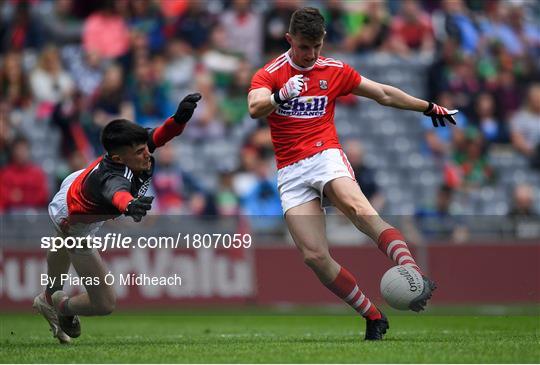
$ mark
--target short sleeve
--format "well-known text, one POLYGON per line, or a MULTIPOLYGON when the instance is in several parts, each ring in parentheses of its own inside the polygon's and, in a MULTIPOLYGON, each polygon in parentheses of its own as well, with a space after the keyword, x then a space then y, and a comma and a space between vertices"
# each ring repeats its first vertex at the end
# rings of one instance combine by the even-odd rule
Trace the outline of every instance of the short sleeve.
POLYGON ((266 69, 260 68, 257 72, 253 77, 251 83, 251 85, 249 91, 260 88, 266 88, 270 90, 270 91, 274 91, 274 84, 271 76, 270 73, 265 70, 266 69))
POLYGON ((360 84, 361 80, 361 76, 357 71, 347 64, 344 63, 343 66, 341 81, 340 96, 342 96, 350 94, 354 88, 355 88, 360 84))

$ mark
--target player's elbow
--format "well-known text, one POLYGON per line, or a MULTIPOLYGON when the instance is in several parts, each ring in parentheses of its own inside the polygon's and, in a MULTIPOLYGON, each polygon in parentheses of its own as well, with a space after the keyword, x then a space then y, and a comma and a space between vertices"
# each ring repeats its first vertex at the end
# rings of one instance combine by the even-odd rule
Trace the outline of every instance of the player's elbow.
POLYGON ((262 111, 259 107, 258 109, 257 105, 254 103, 248 105, 248 110, 249 114, 252 119, 257 119, 262 117, 263 115, 262 111))
POLYGON ((388 94, 384 93, 376 99, 376 102, 384 106, 391 106, 392 104, 392 99, 388 94))
POLYGON ((381 105, 386 106, 392 106, 393 104, 392 89, 390 86, 386 85, 382 85, 377 92, 377 94, 375 98, 374 97, 375 101, 381 105))

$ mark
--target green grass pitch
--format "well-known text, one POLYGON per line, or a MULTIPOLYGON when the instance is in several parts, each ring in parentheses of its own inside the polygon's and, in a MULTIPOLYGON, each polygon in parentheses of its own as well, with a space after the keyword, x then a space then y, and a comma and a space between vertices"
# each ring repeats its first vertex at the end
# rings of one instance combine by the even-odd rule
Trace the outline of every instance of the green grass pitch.
POLYGON ((105 317, 82 318, 83 334, 70 345, 60 345, 53 339, 43 318, 35 314, 0 314, 0 361, 12 363, 48 363, 52 362, 69 363, 302 363, 477 363, 540 363, 540 320, 538 315, 442 315, 437 314, 399 315, 394 312, 387 312, 391 328, 383 342, 363 342, 364 321, 360 318, 350 315, 294 311, 286 314, 276 311, 257 310, 224 312, 198 311, 120 313, 105 317))

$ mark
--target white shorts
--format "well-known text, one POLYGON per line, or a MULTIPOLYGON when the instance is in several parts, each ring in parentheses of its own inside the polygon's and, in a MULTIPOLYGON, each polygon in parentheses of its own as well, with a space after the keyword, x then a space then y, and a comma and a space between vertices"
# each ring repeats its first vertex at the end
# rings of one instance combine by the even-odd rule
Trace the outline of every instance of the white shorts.
POLYGON ((86 237, 87 235, 94 236, 104 223, 105 222, 70 224, 66 233, 66 226, 64 223, 68 216, 69 215, 67 201, 67 194, 70 187, 73 182, 84 170, 80 170, 71 174, 63 180, 60 189, 49 204, 48 209, 49 215, 58 233, 64 235, 86 237))
POLYGON ((281 203, 284 215, 290 209, 315 199, 319 198, 321 202, 321 207, 330 206, 330 202, 324 197, 324 186, 330 181, 340 177, 348 177, 354 180, 354 173, 346 156, 341 149, 334 148, 322 151, 314 155, 282 168, 278 170, 278 188, 280 195, 281 203))

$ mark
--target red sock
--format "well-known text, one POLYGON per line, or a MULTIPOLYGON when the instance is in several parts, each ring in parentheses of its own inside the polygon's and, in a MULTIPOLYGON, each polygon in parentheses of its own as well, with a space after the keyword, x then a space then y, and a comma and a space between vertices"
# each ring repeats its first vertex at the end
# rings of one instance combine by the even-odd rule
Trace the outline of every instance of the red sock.
POLYGON ((389 228, 382 232, 378 239, 378 248, 385 254, 397 265, 410 265, 422 274, 421 270, 416 263, 410 252, 403 236, 400 231, 394 228, 389 228))
POLYGON ((364 317, 373 320, 381 318, 381 314, 374 304, 359 290, 356 280, 349 271, 348 271, 342 266, 339 273, 334 281, 326 286, 330 290, 336 295, 342 299, 364 317))

